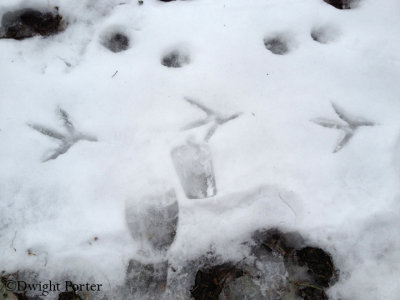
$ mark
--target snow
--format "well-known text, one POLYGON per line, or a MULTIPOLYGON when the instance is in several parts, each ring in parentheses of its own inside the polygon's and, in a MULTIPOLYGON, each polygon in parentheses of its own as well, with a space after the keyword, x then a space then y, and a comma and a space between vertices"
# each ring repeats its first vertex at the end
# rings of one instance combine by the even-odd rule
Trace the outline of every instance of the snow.
POLYGON ((163 3, 155 0, 146 0, 140 7, 136 1, 95 0, 20 1, 2 0, 0 14, 23 7, 50 8, 57 5, 66 22, 66 29, 57 35, 23 40, 1 40, 0 77, 0 269, 9 273, 30 268, 44 278, 73 278, 78 282, 104 283, 109 290, 124 283, 126 269, 131 258, 140 259, 140 242, 132 237, 127 224, 125 206, 140 205, 140 200, 168 186, 175 190, 179 205, 179 223, 175 241, 166 255, 171 261, 195 259, 212 248, 225 258, 239 258, 244 254, 240 244, 259 228, 277 227, 297 231, 311 243, 330 252, 340 273, 339 282, 327 291, 331 299, 399 299, 400 288, 395 282, 400 274, 399 196, 400 148, 400 96, 400 2, 364 0, 354 9, 338 10, 320 0, 198 0, 163 3), (183 130, 187 124, 205 117, 204 113, 186 101, 185 96, 228 116, 240 112, 240 116, 220 126, 208 142, 215 175, 217 195, 206 199, 187 199, 171 158, 171 151, 191 140, 201 143, 209 125, 183 130), (55 160, 43 161, 58 146, 57 141, 30 128, 28 124, 39 124, 67 134, 57 110, 63 108, 78 131, 97 137, 98 142, 80 141, 55 160), (320 118, 341 121, 331 104, 336 103, 350 116, 374 122, 375 126, 358 128, 349 142, 338 153, 332 153, 343 133, 339 130, 322 127, 311 121, 320 118), (103 39, 117 30, 130 38, 129 49, 115 54, 103 46, 103 39), (190 57, 189 63, 181 68, 167 68, 161 64, 162 57, 177 48, 190 57), (265 48, 264 38, 279 37, 288 42, 289 53, 276 56, 265 48), (313 30, 322 34, 323 43, 315 42, 311 36, 313 30))

